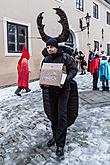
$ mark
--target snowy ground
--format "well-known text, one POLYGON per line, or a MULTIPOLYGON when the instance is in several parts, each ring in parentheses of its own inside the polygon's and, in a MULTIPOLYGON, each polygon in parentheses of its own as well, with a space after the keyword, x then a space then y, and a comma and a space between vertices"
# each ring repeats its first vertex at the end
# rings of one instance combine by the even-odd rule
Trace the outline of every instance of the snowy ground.
MULTIPOLYGON (((58 164, 65 165, 110 165, 110 106, 93 108, 88 109, 86 104, 85 106, 79 105, 79 115, 74 125, 71 126, 68 130, 67 139, 65 149, 65 159, 61 161, 57 160, 55 153, 55 146, 48 148, 46 144, 51 135, 50 123, 44 113, 42 103, 42 96, 38 81, 30 83, 31 92, 29 93, 22 92, 22 97, 17 97, 14 93, 17 87, 16 86, 0 89, 0 135, 0 165, 60 165, 58 164)), ((80 75, 78 74, 75 78, 78 84, 79 91, 92 90, 92 78, 89 73, 85 75, 80 75)), ((101 85, 99 82, 99 86, 101 90, 101 85)))

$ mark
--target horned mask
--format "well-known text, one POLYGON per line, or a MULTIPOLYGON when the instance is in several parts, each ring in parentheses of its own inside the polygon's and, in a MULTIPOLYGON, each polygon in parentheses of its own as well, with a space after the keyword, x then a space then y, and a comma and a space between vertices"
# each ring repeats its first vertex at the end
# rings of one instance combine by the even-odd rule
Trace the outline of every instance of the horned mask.
MULTIPOLYGON (((67 17, 65 13, 62 9, 58 8, 54 8, 52 9, 56 10, 56 14, 60 17, 60 20, 58 21, 62 26, 62 30, 61 34, 58 35, 60 36, 54 37, 56 39, 57 39, 58 43, 65 42, 66 42, 69 36, 69 26, 67 17)), ((43 41, 46 42, 47 42, 47 40, 53 37, 47 35, 44 31, 45 24, 44 26, 42 23, 43 16, 41 15, 45 12, 41 12, 37 17, 37 24, 39 32, 43 41)))

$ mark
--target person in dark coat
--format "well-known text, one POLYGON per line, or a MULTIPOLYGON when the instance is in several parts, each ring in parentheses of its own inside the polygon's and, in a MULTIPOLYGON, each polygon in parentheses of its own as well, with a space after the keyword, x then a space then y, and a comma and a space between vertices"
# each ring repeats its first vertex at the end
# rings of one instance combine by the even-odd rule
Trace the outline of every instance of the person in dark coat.
POLYGON ((75 81, 72 79, 76 76, 77 72, 77 66, 74 59, 69 55, 67 53, 65 57, 62 50, 62 49, 58 47, 58 43, 56 39, 52 38, 51 38, 47 41, 46 45, 47 51, 42 51, 44 58, 42 62, 42 66, 44 62, 45 63, 63 63, 66 68, 67 76, 66 80, 63 86, 59 87, 57 86, 53 86, 47 85, 49 86, 44 85, 40 85, 43 90, 43 96, 44 110, 46 113, 48 117, 51 122, 53 137, 47 142, 48 147, 50 147, 56 143, 57 148, 56 151, 56 155, 59 156, 64 156, 64 148, 66 139, 67 129, 75 120, 78 114, 78 98, 77 85, 75 81), (72 98, 73 100, 75 96, 76 98, 75 102, 76 101, 74 105, 72 103, 72 98), (73 90, 70 90, 76 88, 76 90, 73 95, 73 90), (74 108, 76 111, 73 112, 72 108, 74 108), (74 107, 76 104, 76 110, 74 107), (71 119, 71 115, 75 117, 73 117, 71 119), (70 97, 71 94, 71 99, 70 97), (48 52, 48 56, 47 54, 48 52))
POLYGON ((81 71, 80 75, 86 74, 86 69, 84 68, 88 65, 87 64, 84 58, 85 56, 82 51, 79 51, 79 54, 77 59, 78 59, 80 63, 81 71))

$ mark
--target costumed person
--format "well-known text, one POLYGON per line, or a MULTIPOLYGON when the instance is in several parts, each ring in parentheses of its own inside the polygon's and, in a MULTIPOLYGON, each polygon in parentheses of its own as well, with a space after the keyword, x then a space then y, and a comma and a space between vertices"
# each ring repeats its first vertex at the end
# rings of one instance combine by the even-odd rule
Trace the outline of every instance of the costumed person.
POLYGON ((65 13, 59 8, 54 8, 57 12, 58 15, 62 15, 61 19, 63 19, 62 24, 64 28, 62 34, 55 38, 48 37, 44 32, 44 30, 41 22, 42 16, 42 14, 39 15, 37 19, 38 28, 41 35, 43 41, 46 42, 46 50, 45 48, 42 52, 44 58, 42 62, 42 66, 45 63, 57 63, 64 64, 64 68, 66 68, 67 77, 66 78, 64 85, 60 87, 59 86, 47 85, 43 84, 41 85, 43 97, 43 100, 44 110, 47 116, 51 122, 52 134, 53 134, 51 139, 47 142, 48 147, 50 147, 55 144, 56 144, 56 156, 60 157, 60 158, 64 156, 64 148, 66 140, 67 128, 72 125, 75 121, 78 115, 78 94, 77 85, 75 81, 72 79, 76 76, 77 72, 77 66, 74 59, 69 54, 65 53, 64 52, 61 47, 59 47, 57 43, 67 41, 69 35, 69 31, 68 22, 65 13))
POLYGON ((97 54, 99 53, 95 54, 95 56, 91 62, 90 65, 90 72, 92 76, 93 74, 93 90, 99 90, 98 86, 97 88, 98 83, 99 69, 100 63, 99 54, 97 54))
POLYGON ((107 60, 107 57, 106 56, 102 56, 102 59, 100 63, 99 72, 99 78, 101 82, 102 80, 102 90, 105 91, 109 91, 109 87, 110 73, 110 68, 109 64, 107 60))
POLYGON ((18 87, 16 91, 15 92, 16 95, 21 96, 21 93, 20 93, 23 88, 24 90, 25 88, 26 92, 30 92, 32 90, 30 89, 29 88, 29 71, 28 60, 30 59, 30 55, 28 51, 27 51, 25 47, 23 47, 22 52, 22 54, 19 60, 17 65, 18 75, 18 87))

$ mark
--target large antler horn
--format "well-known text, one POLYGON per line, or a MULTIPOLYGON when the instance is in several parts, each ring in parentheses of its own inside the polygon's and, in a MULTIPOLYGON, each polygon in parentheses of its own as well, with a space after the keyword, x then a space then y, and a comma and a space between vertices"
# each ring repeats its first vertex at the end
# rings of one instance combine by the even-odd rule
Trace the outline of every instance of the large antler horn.
MULTIPOLYGON (((62 42, 67 41, 67 40, 69 36, 69 26, 66 14, 65 13, 62 9, 58 8, 54 8, 52 9, 56 10, 56 14, 59 15, 60 19, 60 21, 58 21, 62 26, 62 30, 61 34, 57 37, 53 37, 59 41, 57 42, 62 42)), ((42 24, 42 22, 43 16, 41 15, 45 12, 41 12, 38 16, 37 19, 37 23, 38 29, 43 41, 46 42, 48 42, 46 41, 50 38, 53 38, 49 36, 44 32, 44 26, 46 26, 42 24)))
POLYGON ((37 23, 38 29, 43 41, 46 42, 47 42, 48 39, 52 37, 47 36, 44 31, 44 26, 46 26, 42 24, 42 22, 43 16, 41 15, 45 12, 41 12, 38 16, 37 19, 37 23))
POLYGON ((69 36, 69 26, 67 17, 64 11, 59 8, 54 8, 52 9, 56 10, 56 14, 59 15, 60 19, 58 22, 62 25, 62 32, 57 38, 58 42, 62 42, 67 41, 67 40, 69 36))

